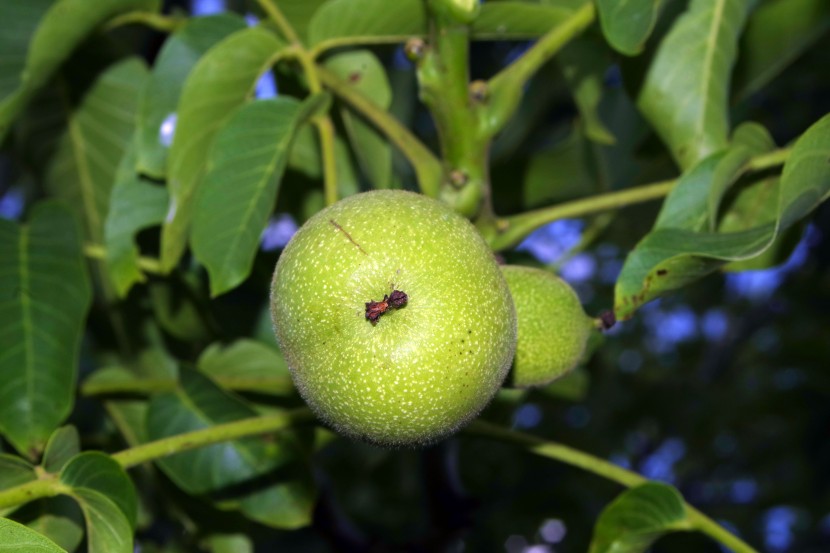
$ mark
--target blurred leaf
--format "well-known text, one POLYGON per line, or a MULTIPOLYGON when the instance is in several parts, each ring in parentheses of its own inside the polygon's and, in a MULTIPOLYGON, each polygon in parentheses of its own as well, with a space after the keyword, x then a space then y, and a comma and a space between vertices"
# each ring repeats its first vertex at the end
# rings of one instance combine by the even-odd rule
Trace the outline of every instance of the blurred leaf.
POLYGON ((539 4, 517 1, 504 1, 506 2, 483 3, 479 14, 472 24, 471 32, 473 40, 516 40, 536 38, 546 33, 567 19, 572 10, 559 6, 539 4))
POLYGON ((129 58, 112 66, 100 75, 84 96, 78 108, 67 114, 67 129, 58 142, 57 150, 48 170, 47 185, 54 195, 67 201, 83 224, 85 237, 96 244, 103 244, 105 220, 109 206, 111 192, 120 160, 129 146, 132 138, 139 95, 148 71, 143 62, 137 58, 129 58))
POLYGON ((44 536, 29 528, 16 522, 6 519, 0 517, 0 551, 6 551, 20 553, 66 553, 66 551, 44 536))
POLYGON ((322 163, 318 140, 314 127, 311 125, 304 125, 297 130, 294 140, 292 142, 288 159, 288 167, 301 172, 306 176, 313 179, 319 179, 322 175, 322 163))
POLYGON ((692 525, 687 517, 682 497, 674 487, 656 482, 649 482, 625 491, 604 509, 596 523, 589 553, 643 553, 659 538, 667 532, 692 529, 692 525))
POLYGON ((735 232, 712 233, 699 231, 708 227, 708 212, 700 207, 708 203, 708 190, 719 164, 729 152, 719 152, 704 160, 678 182, 678 188, 672 191, 653 231, 646 235, 627 257, 615 289, 615 311, 619 319, 626 319, 643 304, 667 291, 681 287, 713 271, 728 262, 752 258, 764 252, 782 232, 818 206, 830 193, 830 164, 827 159, 830 148, 830 115, 826 115, 812 126, 798 139, 785 164, 775 202, 777 207, 774 219, 767 222, 763 211, 757 212, 760 219, 750 228, 735 232), (702 191, 689 184, 699 180, 702 191), (689 208, 684 218, 683 207, 689 208))
MULTIPOLYGON (((345 139, 340 136, 335 136, 334 151, 335 164, 337 177, 337 188, 339 197, 344 198, 357 193, 361 191, 361 185, 359 176, 356 168, 353 162, 351 153, 345 139)), ((316 210, 310 214, 316 213, 316 210)))
POLYGON ((15 93, 16 89, 21 85, 24 70, 26 63, 26 57, 30 41, 43 16, 55 0, 31 0, 27 2, 0 2, 0 49, 4 54, 0 59, 0 99, 4 100, 15 93))
MULTIPOLYGON (((0 12, 0 23, 16 27, 8 36, 13 45, 8 60, 4 49, 4 62, 0 67, 0 91, 4 92, 0 105, 0 139, 5 134, 10 124, 35 91, 45 84, 54 71, 68 58, 78 44, 100 24, 119 14, 133 10, 158 11, 160 0, 99 0, 93 3, 86 0, 62 0, 52 3, 41 19, 34 33, 25 35, 29 40, 25 52, 25 64, 21 66, 22 47, 25 32, 30 32, 34 17, 41 14, 46 4, 41 0, 37 0, 24 10, 19 2, 4 2, 0 12), (14 92, 6 96, 11 79, 17 83, 14 92), (17 27, 19 15, 22 27, 17 27)), ((0 35, 6 35, 6 28, 1 28, 0 35)))
MULTIPOLYGON (((289 464, 295 457, 297 445, 292 431, 267 437, 253 437, 209 446, 195 450, 182 452, 158 461, 160 467, 183 490, 192 494, 211 494, 215 500, 221 500, 220 507, 238 509, 250 518, 277 528, 297 528, 310 523, 315 493, 306 477, 293 475, 289 464)), ((174 394, 157 395, 151 400, 147 418, 148 437, 153 440, 256 416, 256 412, 240 399, 222 390, 206 377, 194 371, 183 371, 181 377, 181 390, 174 394)))
POLYGON ((551 383, 538 389, 538 391, 546 395, 572 401, 581 401, 588 393, 590 381, 590 376, 587 370, 583 366, 579 366, 551 383))
POLYGON ((146 281, 146 277, 139 266, 139 250, 135 242, 135 235, 143 229, 161 224, 165 216, 169 198, 165 188, 145 181, 135 171, 135 145, 132 145, 123 157, 116 174, 105 222, 104 234, 107 268, 118 296, 124 298, 134 284, 146 281))
POLYGON ((83 511, 86 522, 86 536, 88 547, 88 553, 134 553, 133 544, 133 531, 125 515, 111 499, 99 491, 86 488, 77 488, 71 494, 83 511))
POLYGON ((737 50, 737 40, 741 32, 748 8, 748 0, 692 0, 688 10, 676 20, 672 28, 660 44, 649 69, 638 100, 638 106, 666 144, 681 167, 686 169, 713 152, 726 146, 729 129, 728 106, 728 94, 730 77, 737 50))
POLYGON ((830 4, 825 0, 769 0, 762 3, 749 17, 745 31, 741 37, 740 54, 736 71, 736 97, 744 98, 760 90, 813 45, 815 41, 830 30, 830 4))
POLYGON ((328 98, 319 94, 302 103, 287 97, 252 102, 237 110, 225 126, 220 130, 208 155, 208 164, 193 216, 192 243, 194 255, 209 271, 212 296, 217 296, 239 285, 249 274, 269 215, 273 210, 294 132, 328 98))
POLYGON ((48 437, 70 412, 73 405, 79 342, 92 295, 83 259, 80 231, 70 211, 56 202, 48 201, 35 205, 28 224, 19 227, 8 220, 0 220, 0 288, 6 296, 0 306, 0 428, 7 438, 20 452, 33 457, 40 451, 48 437))
POLYGON ((615 143, 615 138, 601 120, 598 110, 602 98, 604 87, 605 74, 611 62, 601 47, 588 38, 578 38, 568 43, 559 53, 558 57, 559 63, 580 113, 587 137, 600 144, 611 144, 615 143))
POLYGON ((420 0, 399 0, 395 2, 394 9, 390 9, 390 5, 387 0, 328 0, 315 13, 310 22, 308 32, 310 45, 319 49, 324 41, 326 48, 342 45, 366 43, 391 43, 404 42, 412 36, 425 35, 426 19, 424 3, 420 0))
POLYGON ((88 451, 79 454, 72 458, 63 468, 60 473, 60 482, 72 488, 70 495, 74 495, 82 490, 98 492, 112 502, 121 512, 130 526, 134 527, 137 514, 137 495, 132 481, 122 466, 110 456, 98 451, 88 451))
POLYGON ((254 27, 235 32, 208 50, 191 71, 186 81, 178 103, 176 130, 169 154, 168 179, 171 201, 166 220, 162 229, 162 247, 161 256, 162 268, 167 271, 175 267, 185 248, 197 193, 207 167, 207 153, 217 133, 239 107, 248 100, 260 75, 274 62, 283 44, 274 34, 262 28, 254 27))
MULTIPOLYGON (((714 231, 717 225, 717 217, 723 196, 741 174, 744 167, 751 158, 771 151, 775 148, 775 144, 768 132, 763 126, 753 123, 744 123, 736 129, 732 141, 732 145, 717 169, 709 186, 708 205, 709 230, 714 231)), ((775 206, 774 198, 768 198, 772 200, 767 204, 775 206)), ((755 224, 769 221, 765 219, 764 221, 756 221, 755 224)))
POLYGON ((59 472, 68 461, 80 452, 80 438, 77 429, 71 425, 67 425, 57 429, 48 440, 44 453, 42 463, 43 468, 48 472, 55 473, 59 472))
MULTIPOLYGON (((14 455, 8 454, 0 453, 0 490, 11 488, 37 479, 34 466, 29 463, 24 459, 14 455)), ((14 511, 18 507, 10 507, 12 508, 0 509, 0 516, 3 516, 14 511)))
POLYGON ((75 551, 81 543, 84 537, 84 523, 82 511, 74 500, 66 496, 58 496, 29 503, 14 514, 17 520, 23 522, 30 528, 47 537, 63 548, 70 552, 75 551))
MULTIPOLYGON (((380 109, 388 110, 392 102, 391 90, 385 69, 381 63, 373 53, 367 50, 355 50, 334 55, 326 60, 325 66, 380 109)), ((347 108, 341 111, 346 130, 360 166, 372 187, 379 189, 390 188, 392 177, 392 152, 391 147, 385 137, 372 126, 347 108)))
POLYGON ((573 130, 567 138, 550 149, 536 154, 530 160, 524 178, 524 207, 532 208, 588 195, 598 188, 596 175, 591 171, 592 159, 590 145, 579 130, 573 130))
POLYGON ((149 283, 150 300, 156 321, 164 331, 182 341, 199 343, 209 339, 213 333, 207 320, 207 315, 200 304, 201 298, 200 290, 193 285, 191 275, 183 275, 180 279, 154 280, 149 283))
POLYGON ((253 543, 249 537, 243 534, 229 534, 227 535, 216 535, 210 536, 204 540, 202 544, 206 549, 212 553, 254 553, 253 543))
POLYGON ((206 349, 199 358, 198 365, 200 370, 225 387, 236 390, 260 393, 282 395, 293 392, 294 388, 287 364, 279 351, 274 348, 252 340, 243 339, 225 347, 214 343, 206 349))
POLYGON ((115 400, 105 402, 105 407, 110 417, 127 444, 132 447, 148 441, 145 424, 148 407, 148 402, 145 400, 115 400))
POLYGON ((279 0, 279 7, 286 19, 291 25, 303 43, 308 44, 308 27, 314 15, 321 5, 325 4, 327 0, 279 0))
POLYGON ((234 14, 225 13, 206 17, 188 19, 183 26, 167 38, 153 65, 152 71, 141 96, 137 129, 138 137, 138 154, 135 168, 141 173, 160 179, 165 177, 167 157, 169 144, 165 144, 160 138, 160 129, 166 118, 175 114, 180 95, 186 79, 197 62, 212 46, 234 32, 246 28, 245 20, 234 14))
POLYGON ((659 8, 662 0, 597 0, 597 8, 603 33, 611 46, 623 54, 631 56, 639 54, 642 50, 653 29, 659 13, 659 8))

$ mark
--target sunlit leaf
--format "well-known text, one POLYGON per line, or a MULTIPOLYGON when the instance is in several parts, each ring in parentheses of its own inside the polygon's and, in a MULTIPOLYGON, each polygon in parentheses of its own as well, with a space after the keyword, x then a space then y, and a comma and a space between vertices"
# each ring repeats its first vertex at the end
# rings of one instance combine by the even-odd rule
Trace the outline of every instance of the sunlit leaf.
POLYGON ((169 36, 154 62, 151 74, 143 91, 140 105, 138 123, 138 157, 135 165, 138 171, 156 178, 163 178, 165 174, 169 142, 165 144, 161 134, 162 123, 170 116, 174 116, 183 86, 190 72, 201 56, 212 46, 234 32, 245 28, 245 22, 241 17, 227 13, 207 17, 191 19, 173 34, 169 36))
POLYGON ((749 0, 692 0, 686 12, 677 19, 667 36, 663 39, 651 64, 638 100, 638 105, 682 168, 688 168, 708 155, 726 146, 729 131, 728 96, 730 77, 737 52, 737 42, 747 14, 749 0))
POLYGON ((208 165, 193 215, 192 244, 195 257, 205 265, 210 276, 211 294, 216 296, 237 286, 248 276, 260 242, 260 237, 274 206, 294 132, 317 107, 320 98, 312 98, 304 104, 288 97, 253 102, 239 109, 218 134, 208 157, 208 165))
MULTIPOLYGON (((830 114, 813 124, 798 140, 787 159, 777 191, 775 216, 771 220, 768 213, 760 212, 753 226, 744 225, 736 232, 705 232, 708 226, 709 187, 718 168, 728 152, 719 152, 705 159, 683 178, 667 200, 656 228, 644 237, 626 259, 615 289, 615 311, 619 319, 627 318, 644 303, 670 290, 681 287, 715 270, 730 261, 749 259, 762 253, 769 248, 780 234, 823 202, 830 193, 830 164, 827 159, 830 148, 830 114), (696 181, 700 182, 700 191, 688 185, 696 181), (684 215, 683 207, 689 208, 684 215)), ((764 143, 764 138, 751 131, 756 138, 761 138, 760 144, 764 143)))
POLYGON ((259 77, 276 59, 283 44, 273 33, 256 26, 235 32, 208 50, 192 70, 186 81, 178 104, 176 130, 169 154, 168 171, 168 186, 171 196, 170 207, 162 232, 161 262, 164 269, 169 271, 176 265, 185 248, 192 219, 195 199, 206 169, 207 161, 206 155, 217 133, 239 107, 250 98, 259 77))
POLYGON ((692 530, 692 525, 687 516, 682 496, 673 486, 655 482, 649 482, 625 491, 604 509, 596 524, 588 553, 643 553, 660 537, 666 533, 673 531, 692 530))
MULTIPOLYGON (((325 62, 326 67, 373 103, 380 109, 388 110, 392 100, 390 85, 384 67, 374 54, 367 50, 357 50, 334 55, 325 62)), ((392 152, 388 141, 372 126, 348 109, 343 109, 342 114, 347 133, 361 168, 373 188, 387 188, 391 187, 392 169, 392 152)))
POLYGON ((16 522, 6 519, 0 517, 0 552, 17 553, 67 553, 65 550, 44 536, 29 528, 16 522))
POLYGON ((19 227, 10 221, 0 219, 0 288, 8 294, 0 306, 0 429, 19 451, 31 455, 40 450, 53 430, 61 424, 72 408, 80 339, 87 310, 91 300, 91 290, 84 264, 79 228, 70 211, 54 202, 45 202, 35 206, 28 224, 19 227))
POLYGON ((603 33, 611 46, 620 52, 627 55, 635 55, 641 52, 655 24, 659 11, 661 0, 597 0, 598 12, 603 33))

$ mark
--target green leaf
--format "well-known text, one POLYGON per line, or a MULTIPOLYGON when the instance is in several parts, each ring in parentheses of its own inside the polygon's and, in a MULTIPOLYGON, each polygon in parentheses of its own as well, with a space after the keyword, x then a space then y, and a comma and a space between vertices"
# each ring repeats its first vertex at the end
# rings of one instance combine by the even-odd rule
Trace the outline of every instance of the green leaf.
POLYGON ((211 47, 229 35, 246 27, 245 21, 241 17, 231 14, 222 14, 206 17, 190 19, 166 40, 153 65, 152 72, 142 93, 137 130, 139 147, 136 167, 139 172, 157 178, 165 178, 168 147, 160 138, 160 129, 166 118, 174 114, 186 79, 201 56, 211 47))
POLYGON ((105 221, 109 205, 111 191, 120 161, 132 140, 135 116, 140 92, 148 72, 143 62, 137 58, 129 58, 112 66, 100 75, 85 95, 77 109, 67 114, 67 129, 60 139, 46 177, 48 187, 54 196, 64 199, 73 209, 83 224, 85 237, 96 244, 103 244, 105 221))
POLYGON ((344 45, 366 43, 394 43, 403 42, 413 36, 423 36, 426 30, 426 16, 424 4, 421 0, 398 0, 392 5, 386 0, 329 0, 316 11, 310 22, 308 33, 310 46, 320 50, 344 45))
POLYGON ((587 38, 577 38, 566 45, 559 53, 558 59, 561 68, 582 118, 586 136, 597 143, 609 145, 615 143, 615 138, 602 121, 598 110, 603 94, 605 74, 611 62, 603 50, 594 41, 587 38))
POLYGON ((0 552, 17 553, 66 553, 66 551, 49 539, 33 530, 16 522, 4 518, 0 518, 0 552))
POLYGON ((611 46, 621 53, 632 56, 640 53, 653 29, 658 16, 661 0, 597 0, 597 8, 603 33, 611 46))
POLYGON ((82 488, 74 490, 71 494, 83 511, 86 522, 86 535, 88 546, 88 553, 133 553, 133 530, 125 515, 113 501, 102 493, 91 489, 82 488))
MULTIPOLYGON (((14 30, 10 38, 15 45, 10 57, 0 69, 3 80, 15 78, 18 83, 13 93, 0 100, 0 139, 5 134, 10 124, 35 91, 45 84, 54 71, 64 62, 83 39, 102 23, 119 14, 134 10, 157 11, 160 4, 159 0, 100 0, 93 2, 86 0, 61 0, 54 2, 44 14, 27 45, 25 63, 21 69, 20 59, 23 32, 30 31, 34 14, 40 14, 45 4, 42 0, 37 0, 30 8, 20 9, 17 2, 5 2, 0 15, 0 21, 17 26, 16 11, 22 16, 22 27, 14 30), (10 73, 16 69, 20 71, 15 75, 10 73)), ((3 84, 0 88, 3 92, 10 88, 8 84, 3 84)), ((6 28, 0 34, 5 34, 6 28)))
POLYGON ((67 496, 58 496, 29 503, 15 513, 16 519, 30 528, 52 540, 59 546, 71 552, 76 551, 84 537, 84 524, 82 511, 74 500, 67 496))
POLYGON ((208 50, 192 70, 186 81, 178 104, 176 130, 169 154, 168 171, 168 185, 171 196, 171 202, 162 232, 161 262, 163 270, 170 271, 176 265, 186 246, 196 197, 206 169, 207 161, 205 154, 210 148, 217 133, 239 107, 249 99, 259 77, 277 58, 283 44, 274 34, 262 28, 254 27, 235 32, 208 50))
POLYGON ((4 100, 8 97, 13 95, 22 82, 23 73, 26 63, 26 56, 30 41, 40 21, 55 0, 31 0, 27 2, 0 2, 0 51, 4 53, 0 60, 0 99, 4 100))
POLYGON ((578 130, 574 130, 567 138, 550 149, 531 156, 523 181, 523 205, 527 208, 534 208, 583 196, 598 188, 597 176, 592 172, 593 159, 591 153, 591 145, 578 130))
POLYGON ((753 123, 744 123, 736 129, 731 146, 716 171, 709 186, 708 207, 709 230, 714 231, 717 225, 717 218, 722 199, 727 191, 743 172, 747 163, 751 158, 771 151, 775 148, 775 144, 768 132, 763 126, 753 123))
POLYGON ((37 204, 33 210, 29 223, 20 227, 8 220, 0 220, 0 288, 7 294, 0 304, 0 429, 18 450, 32 456, 41 450, 46 440, 70 412, 73 404, 80 338, 91 299, 91 292, 83 258, 80 231, 70 211, 57 203, 49 201, 37 204))
POLYGON ((775 216, 771 219, 762 209, 752 227, 740 226, 741 230, 733 232, 703 232, 708 226, 708 194, 719 164, 730 152, 719 152, 704 160, 684 177, 669 197, 656 226, 627 257, 615 289, 615 311, 619 319, 627 318, 644 303, 668 291, 685 285, 723 266, 726 262, 748 259, 760 255, 771 246, 780 234, 815 208, 830 195, 830 115, 826 115, 807 130, 796 142, 786 162, 777 191, 775 216), (693 182, 698 182, 699 190, 694 190, 693 182), (688 218, 684 216, 683 207, 688 209, 688 218))
POLYGON ((830 3, 823 0, 764 1, 750 16, 741 39, 740 56, 736 70, 736 97, 744 98, 760 90, 789 66, 803 53, 809 50, 812 45, 830 29, 830 3))
MULTIPOLYGON (((306 475, 295 475, 291 462, 296 457, 297 439, 293 432, 283 432, 269 438, 253 437, 209 446, 195 450, 182 452, 158 461, 159 466, 177 485, 190 494, 209 494, 225 508, 241 510, 248 517, 277 528, 295 528, 309 524, 314 501, 314 491, 306 475)), ((177 393, 156 396, 151 400, 147 418, 148 437, 153 440, 256 416, 256 412, 240 399, 222 390, 206 377, 194 371, 184 371, 181 376, 181 390, 177 393)))
MULTIPOLYGON (((11 488, 37 479, 37 475, 35 471, 35 467, 20 457, 13 455, 0 453, 0 490, 11 488)), ((0 516, 13 512, 18 508, 13 506, 12 508, 0 509, 0 516)))
MULTIPOLYGON (((317 52, 345 45, 394 43, 404 42, 414 36, 425 36, 427 29, 426 11, 422 0, 397 0, 393 9, 386 0, 329 0, 316 11, 309 26, 309 42, 317 52)), ((565 20, 573 11, 562 6, 544 5, 515 1, 484 3, 481 7, 479 14, 471 25, 471 38, 475 40, 514 40, 535 38, 547 32, 565 20)))
POLYGON ((77 429, 71 425, 57 428, 47 443, 44 453, 42 464, 43 468, 48 472, 55 473, 59 472, 68 461, 80 452, 80 438, 77 429))
POLYGON ((484 3, 477 18, 472 23, 471 33, 473 40, 516 40, 536 38, 546 33, 566 20, 574 11, 560 6, 537 4, 515 1, 500 2, 484 3))
POLYGON ((130 526, 134 528, 137 515, 137 495, 132 481, 122 466, 110 456, 100 452, 88 451, 79 454, 72 458, 63 468, 60 473, 60 481, 71 488, 70 495, 74 495, 83 490, 97 492, 109 499, 121 512, 130 526))
POLYGON ((274 207, 281 179, 285 168, 291 141, 298 126, 303 123, 325 98, 321 95, 302 103, 288 97, 253 102, 239 109, 218 134, 208 157, 208 165, 193 217, 192 244, 194 255, 207 269, 210 276, 211 294, 217 296, 239 285, 249 275, 260 241, 260 236, 274 207))
POLYGON ((327 0, 280 0, 278 5, 282 13, 295 31, 302 42, 307 45, 308 43, 308 29, 313 16, 321 5, 325 4, 327 0))
POLYGON ((210 345, 201 355, 198 362, 199 369, 224 387, 236 390, 267 394, 284 395, 293 392, 294 388, 287 364, 279 351, 260 342, 243 339, 225 347, 219 344, 210 345))
POLYGON ((588 553, 642 553, 666 532, 692 530, 692 525, 687 516, 682 496, 673 486, 655 482, 649 482, 630 489, 621 494, 603 510, 596 524, 588 553))
MULTIPOLYGON (((373 53, 367 50, 355 50, 334 55, 326 60, 325 66, 379 109, 388 110, 392 101, 392 93, 385 69, 381 63, 373 53)), ((392 173, 392 150, 388 142, 381 133, 350 110, 341 110, 344 123, 360 167, 373 188, 383 189, 391 187, 392 173)))
POLYGON ((138 232, 149 227, 161 224, 166 213, 169 197, 165 188, 143 180, 135 171, 136 149, 134 143, 125 154, 118 168, 110 198, 104 229, 104 242, 106 254, 107 270, 119 297, 125 297, 134 284, 146 281, 146 277, 139 265, 139 250, 135 242, 135 237, 138 232))
POLYGON ((651 64, 638 100, 638 106, 665 143, 680 166, 685 169, 712 153, 726 146, 729 129, 728 106, 729 81, 737 51, 737 43, 748 9, 748 0, 693 0, 686 12, 677 19, 667 36, 663 39, 651 64))
POLYGON ((222 535, 214 535, 210 536, 203 541, 201 545, 212 553, 254 553, 254 547, 250 538, 243 534, 226 534, 222 535))

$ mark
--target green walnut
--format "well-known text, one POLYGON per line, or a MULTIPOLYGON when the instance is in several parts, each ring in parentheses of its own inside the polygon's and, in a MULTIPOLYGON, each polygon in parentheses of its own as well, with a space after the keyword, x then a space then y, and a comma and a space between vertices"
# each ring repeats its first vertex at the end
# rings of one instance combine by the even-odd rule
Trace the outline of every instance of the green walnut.
POLYGON ((588 338, 595 327, 593 320, 586 315, 576 294, 566 282, 550 272, 535 268, 507 265, 500 267, 510 289, 516 309, 518 322, 518 343, 508 383, 513 386, 522 388, 546 385, 574 368, 583 355, 588 338))
POLYGON ((321 419, 344 435, 384 446, 423 445, 449 436, 478 414, 500 387, 508 371, 516 345, 516 317, 509 289, 490 249, 470 223, 442 203, 414 193, 401 191, 376 191, 353 195, 317 213, 300 228, 281 254, 273 276, 271 308, 276 335, 300 395, 321 419))

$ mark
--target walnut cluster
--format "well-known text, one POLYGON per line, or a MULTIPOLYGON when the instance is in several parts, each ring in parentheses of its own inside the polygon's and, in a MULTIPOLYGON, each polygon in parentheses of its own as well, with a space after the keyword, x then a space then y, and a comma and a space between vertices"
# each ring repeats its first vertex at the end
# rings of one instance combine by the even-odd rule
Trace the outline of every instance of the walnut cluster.
POLYGON ((381 301, 370 301, 365 304, 366 309, 365 316, 374 326, 382 315, 390 309, 397 309, 406 305, 408 298, 407 294, 399 290, 393 290, 391 294, 385 295, 381 301))

